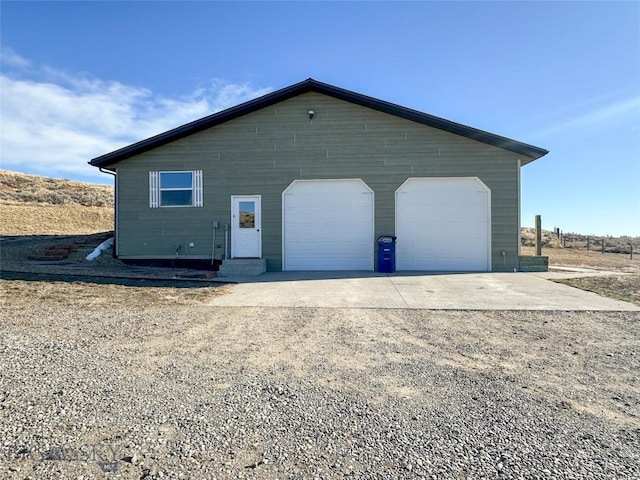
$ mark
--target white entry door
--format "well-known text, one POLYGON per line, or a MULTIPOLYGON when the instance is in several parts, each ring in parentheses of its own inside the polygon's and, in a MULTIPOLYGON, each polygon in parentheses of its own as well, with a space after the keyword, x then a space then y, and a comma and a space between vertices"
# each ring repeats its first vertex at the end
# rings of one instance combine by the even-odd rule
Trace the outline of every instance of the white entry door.
POLYGON ((231 196, 232 225, 231 232, 231 254, 232 258, 261 258, 262 254, 261 249, 261 198, 258 194, 251 196, 231 196))

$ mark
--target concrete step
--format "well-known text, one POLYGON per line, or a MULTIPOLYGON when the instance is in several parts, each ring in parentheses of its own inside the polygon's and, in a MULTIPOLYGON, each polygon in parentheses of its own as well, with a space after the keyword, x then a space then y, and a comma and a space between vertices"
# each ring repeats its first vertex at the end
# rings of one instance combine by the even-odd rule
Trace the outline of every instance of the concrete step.
POLYGON ((266 271, 266 259, 227 259, 222 261, 218 271, 218 277, 247 277, 260 275, 266 271))

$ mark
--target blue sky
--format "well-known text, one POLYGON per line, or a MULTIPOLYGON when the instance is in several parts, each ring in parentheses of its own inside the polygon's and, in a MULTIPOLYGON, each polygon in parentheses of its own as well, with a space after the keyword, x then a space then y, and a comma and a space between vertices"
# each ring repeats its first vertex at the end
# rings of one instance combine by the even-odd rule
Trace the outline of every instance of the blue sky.
POLYGON ((308 77, 548 149, 552 153, 522 169, 522 226, 532 226, 535 213, 542 215, 544 228, 600 235, 640 235, 640 2, 113 2, 1 2, 1 168, 64 178, 110 183, 112 179, 85 164, 91 158, 308 77))

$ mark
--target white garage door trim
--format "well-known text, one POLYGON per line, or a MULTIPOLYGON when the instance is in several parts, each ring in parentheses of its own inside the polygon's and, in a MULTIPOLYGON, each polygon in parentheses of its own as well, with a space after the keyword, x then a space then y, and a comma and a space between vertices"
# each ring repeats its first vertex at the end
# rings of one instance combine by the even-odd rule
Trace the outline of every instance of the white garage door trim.
POLYGON ((295 180, 282 192, 282 270, 365 270, 372 271, 374 267, 374 192, 362 179, 316 179, 314 180, 295 180), (348 198, 353 195, 352 208, 348 208, 348 198), (331 206, 331 199, 339 203, 331 206), (299 196, 307 193, 306 204, 304 197, 299 196), (300 205, 292 202, 302 201, 300 205), (310 213, 305 213, 306 207, 310 213), (311 251, 311 256, 305 256, 311 251))
POLYGON ((396 270, 452 271, 491 271, 491 190, 477 177, 413 177, 406 180, 395 192, 396 234, 397 238, 396 251, 396 270))

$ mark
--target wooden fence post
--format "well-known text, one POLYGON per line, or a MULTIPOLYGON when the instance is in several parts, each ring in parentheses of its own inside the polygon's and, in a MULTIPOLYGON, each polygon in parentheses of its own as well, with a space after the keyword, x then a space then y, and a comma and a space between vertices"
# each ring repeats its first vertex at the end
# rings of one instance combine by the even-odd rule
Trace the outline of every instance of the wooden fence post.
POLYGON ((535 219, 535 225, 536 235, 535 244, 536 256, 540 256, 542 255, 541 251, 542 249, 541 226, 541 216, 536 214, 535 219))
POLYGON ((605 240, 606 239, 602 238, 601 243, 601 253, 604 254, 605 252, 605 240))
POLYGON ((590 248, 590 238, 588 235, 587 240, 587 249, 589 252, 590 248))
POLYGON ((633 244, 630 244, 630 260, 633 260, 633 244))

